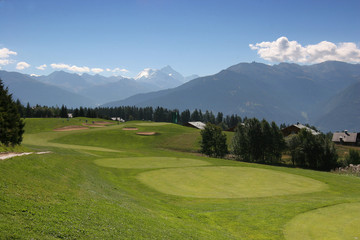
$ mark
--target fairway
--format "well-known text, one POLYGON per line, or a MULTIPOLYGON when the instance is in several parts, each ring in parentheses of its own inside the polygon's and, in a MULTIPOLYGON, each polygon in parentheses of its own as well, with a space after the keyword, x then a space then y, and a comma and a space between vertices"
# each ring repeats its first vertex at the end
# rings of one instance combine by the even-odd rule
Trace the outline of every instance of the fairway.
POLYGON ((296 175, 271 170, 245 167, 231 167, 222 166, 218 167, 196 167, 156 170, 142 173, 137 177, 141 182, 158 191, 163 193, 187 197, 206 198, 248 198, 307 193, 321 191, 327 188, 326 184, 312 179, 296 175))
POLYGON ((206 157, 199 154, 201 136, 199 130, 168 123, 136 122, 121 123, 110 126, 74 131, 52 131, 56 129, 71 126, 83 126, 83 124, 107 120, 83 118, 66 120, 62 119, 34 119, 28 118, 23 142, 28 152, 40 152, 51 151, 51 154, 20 156, 0 161, 0 239, 208 239, 253 239, 257 240, 270 239, 278 240, 317 239, 360 239, 358 230, 360 206, 359 201, 360 178, 316 171, 256 164, 206 157), (155 136, 139 136, 135 132, 157 132, 155 136), (137 129, 136 131, 122 131, 126 128, 137 129))
POLYGON ((284 231, 284 235, 287 240, 330 240, 353 239, 360 239, 360 203, 346 203, 323 208, 301 214, 297 216, 287 224, 284 231))
POLYGON ((156 168, 177 167, 200 166, 209 165, 209 163, 205 161, 187 158, 163 157, 136 157, 132 158, 112 158, 98 159, 94 161, 97 165, 106 167, 121 168, 130 168, 128 169, 137 168, 139 169, 144 168, 156 168))

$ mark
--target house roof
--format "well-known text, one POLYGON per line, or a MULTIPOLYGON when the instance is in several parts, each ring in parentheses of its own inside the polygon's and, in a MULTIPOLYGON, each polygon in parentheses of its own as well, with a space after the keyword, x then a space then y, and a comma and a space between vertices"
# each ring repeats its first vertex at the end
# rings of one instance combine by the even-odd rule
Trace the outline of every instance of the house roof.
POLYGON ((300 129, 305 129, 311 132, 313 136, 314 135, 318 135, 321 133, 319 132, 314 130, 306 126, 299 123, 297 123, 283 129, 282 130, 282 131, 286 131, 287 128, 292 128, 294 127, 300 129))
POLYGON ((188 122, 188 124, 196 128, 203 130, 205 127, 207 125, 202 122, 198 121, 196 122, 188 122))
POLYGON ((332 141, 335 142, 355 143, 356 143, 357 139, 357 137, 358 133, 341 132, 337 132, 333 134, 332 141))

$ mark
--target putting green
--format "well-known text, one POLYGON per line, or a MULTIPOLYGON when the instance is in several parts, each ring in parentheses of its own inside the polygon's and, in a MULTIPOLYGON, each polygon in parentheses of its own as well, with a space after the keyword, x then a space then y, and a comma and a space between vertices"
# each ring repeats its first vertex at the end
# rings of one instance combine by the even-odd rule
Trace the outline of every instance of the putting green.
POLYGON ((179 167, 200 166, 209 165, 209 162, 193 159, 184 158, 166 157, 134 157, 130 158, 111 158, 99 159, 95 160, 96 164, 101 166, 117 168, 154 168, 175 167, 179 167))
POLYGON ((285 238, 289 240, 310 240, 314 239, 319 240, 324 239, 328 240, 343 239, 360 239, 360 203, 347 203, 323 208, 301 214, 292 219, 285 227, 284 234, 285 238))
POLYGON ((156 190, 163 193, 187 197, 210 198, 241 198, 264 197, 280 195, 307 193, 319 191, 326 189, 327 185, 319 181, 300 176, 272 170, 244 167, 233 167, 224 166, 220 167, 193 167, 155 170, 142 173, 137 176, 138 180, 156 190))

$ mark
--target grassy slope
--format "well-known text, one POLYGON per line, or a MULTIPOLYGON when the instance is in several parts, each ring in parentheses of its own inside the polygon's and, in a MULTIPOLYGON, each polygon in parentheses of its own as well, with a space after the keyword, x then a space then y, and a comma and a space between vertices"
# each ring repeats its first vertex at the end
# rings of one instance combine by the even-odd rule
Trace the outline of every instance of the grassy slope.
POLYGON ((78 238, 86 239, 90 238, 159 239, 284 239, 283 228, 293 218, 299 214, 312 210, 341 203, 360 201, 360 178, 306 170, 258 165, 218 159, 207 158, 191 153, 198 149, 199 131, 174 125, 155 126, 139 125, 135 122, 107 127, 75 132, 53 132, 49 130, 67 123, 57 119, 53 120, 44 119, 40 120, 27 119, 27 133, 25 137, 26 146, 35 150, 50 150, 54 153, 46 155, 32 155, 0 161, 0 238, 25 238, 29 239, 78 238), (166 156, 199 159, 207 162, 213 166, 240 166, 270 169, 311 178, 329 184, 326 191, 294 195, 257 198, 227 199, 188 198, 164 194, 153 190, 136 179, 137 175, 150 169, 121 169, 96 166, 94 161, 103 158, 134 157, 147 157, 166 156), (120 130, 125 126, 137 127, 141 131, 155 131, 160 134, 153 136, 138 136, 132 131, 120 130), (104 148, 114 150, 106 152, 104 148))

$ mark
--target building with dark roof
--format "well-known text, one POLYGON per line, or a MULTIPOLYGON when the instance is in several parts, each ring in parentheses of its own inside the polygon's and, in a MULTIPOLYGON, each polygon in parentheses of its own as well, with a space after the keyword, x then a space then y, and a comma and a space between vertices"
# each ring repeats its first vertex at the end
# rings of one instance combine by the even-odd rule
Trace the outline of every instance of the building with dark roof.
POLYGON ((314 135, 318 135, 321 133, 319 132, 314 130, 306 126, 299 123, 295 124, 294 124, 285 128, 281 129, 282 132, 284 137, 285 137, 291 134, 297 134, 301 129, 305 129, 311 132, 313 136, 314 135))
POLYGON ((196 128, 202 130, 205 128, 206 124, 202 122, 198 122, 200 121, 196 122, 189 122, 185 124, 184 125, 184 126, 196 128))
POLYGON ((337 132, 333 134, 332 141, 335 143, 345 145, 360 145, 360 133, 350 132, 349 132, 345 130, 344 132, 337 132))

